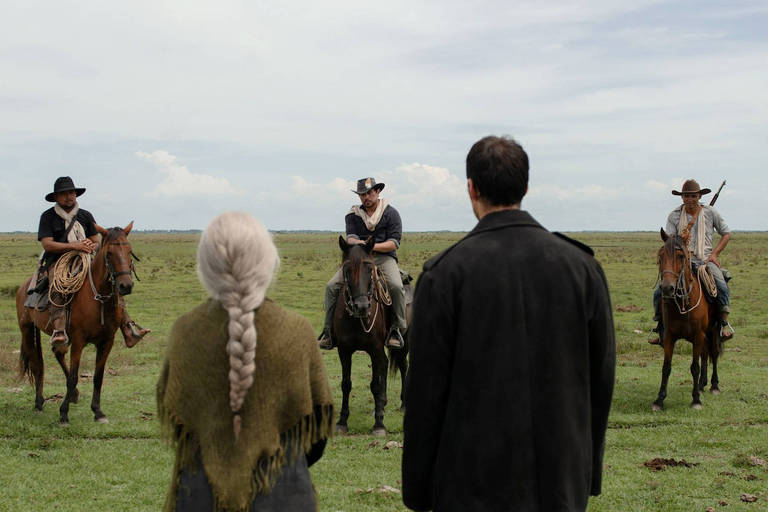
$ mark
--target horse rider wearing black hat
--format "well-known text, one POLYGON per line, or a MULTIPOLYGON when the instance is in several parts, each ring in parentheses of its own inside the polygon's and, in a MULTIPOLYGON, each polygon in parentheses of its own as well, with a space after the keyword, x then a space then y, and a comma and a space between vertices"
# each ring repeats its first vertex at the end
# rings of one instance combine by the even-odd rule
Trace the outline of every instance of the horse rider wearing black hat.
MULTIPOLYGON (((734 331, 728 321, 729 309, 729 289, 718 259, 731 237, 730 229, 721 216, 712 206, 698 203, 702 196, 712 192, 709 188, 701 189, 696 180, 690 179, 684 182, 681 191, 673 190, 672 194, 682 197, 683 204, 675 209, 669 214, 665 230, 668 235, 682 235, 686 230, 690 233, 689 246, 691 253, 691 262, 697 267, 705 264, 711 272, 717 288, 716 304, 719 308, 722 340, 727 340, 733 337, 734 331), (721 238, 715 247, 713 243, 715 230, 721 238)), ((654 318, 658 323, 654 330, 659 336, 648 340, 650 344, 661 345, 663 328, 661 309, 661 288, 659 284, 654 291, 653 299, 654 311, 654 318)))
MULTIPOLYGON (((387 199, 378 197, 385 183, 377 183, 373 176, 357 180, 357 189, 351 191, 359 196, 361 204, 352 206, 345 218, 347 242, 351 244, 363 244, 368 237, 373 237, 375 244, 373 248, 375 263, 385 278, 392 301, 392 325, 387 337, 387 346, 401 349, 404 345, 402 334, 406 328, 406 304, 404 288, 397 262, 397 250, 400 246, 402 231, 402 224, 400 216, 396 209, 388 203, 387 199)), ((325 291, 325 317, 323 329, 318 339, 320 348, 330 350, 335 346, 331 334, 331 329, 334 306, 343 283, 343 275, 340 268, 327 284, 325 291)))
MULTIPOLYGON (((76 187, 72 179, 68 176, 57 178, 54 184, 53 191, 45 196, 46 201, 56 204, 41 214, 37 239, 42 243, 44 252, 39 266, 46 271, 65 253, 74 250, 91 254, 96 252, 99 244, 99 237, 92 214, 80 207, 76 198, 82 195, 86 189, 76 187)), ((67 344, 68 340, 66 332, 66 315, 65 308, 54 305, 52 300, 50 306, 53 333, 51 337, 51 345, 67 344)), ((151 331, 138 326, 130 317, 120 297, 123 314, 121 330, 128 346, 132 346, 151 331)))

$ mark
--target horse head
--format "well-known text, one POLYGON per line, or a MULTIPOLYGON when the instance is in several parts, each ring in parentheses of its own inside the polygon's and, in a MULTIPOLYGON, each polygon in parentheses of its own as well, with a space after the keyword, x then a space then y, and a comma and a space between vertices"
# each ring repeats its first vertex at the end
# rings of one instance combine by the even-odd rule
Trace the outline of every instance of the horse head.
POLYGON ((660 231, 661 238, 664 244, 658 251, 658 266, 661 285, 662 297, 669 299, 673 298, 676 289, 679 285, 681 274, 689 283, 690 261, 687 249, 687 244, 684 238, 676 235, 670 236, 662 228, 660 231))
POLYGON ((364 318, 368 315, 374 295, 374 274, 375 264, 373 255, 374 239, 370 236, 364 244, 349 244, 340 235, 339 244, 342 251, 342 272, 344 279, 345 300, 347 312, 355 317, 364 318))
POLYGON ((103 260, 107 273, 107 277, 113 281, 120 295, 127 295, 132 292, 133 282, 131 275, 134 269, 132 259, 132 248, 127 238, 133 227, 133 220, 125 228, 115 227, 106 229, 96 224, 97 231, 102 235, 101 246, 97 258, 103 260))

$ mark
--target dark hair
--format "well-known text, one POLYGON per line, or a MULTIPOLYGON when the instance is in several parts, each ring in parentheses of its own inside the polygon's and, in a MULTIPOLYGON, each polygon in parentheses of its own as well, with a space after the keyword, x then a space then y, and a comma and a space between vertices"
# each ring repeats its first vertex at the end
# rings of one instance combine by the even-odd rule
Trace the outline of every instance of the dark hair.
POLYGON ((528 157, 525 151, 513 138, 506 136, 487 136, 475 143, 469 151, 466 161, 466 174, 468 179, 472 179, 475 188, 483 200, 492 206, 519 204, 527 190, 529 165, 528 157))

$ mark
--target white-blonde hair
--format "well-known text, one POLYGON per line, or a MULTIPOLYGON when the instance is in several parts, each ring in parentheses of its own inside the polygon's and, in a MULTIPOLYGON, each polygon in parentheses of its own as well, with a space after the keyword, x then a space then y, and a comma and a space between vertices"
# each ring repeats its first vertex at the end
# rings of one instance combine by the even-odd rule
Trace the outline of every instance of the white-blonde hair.
POLYGON ((233 431, 238 438, 242 420, 239 413, 247 392, 253 384, 254 363, 257 335, 254 323, 254 311, 263 303, 266 292, 279 266, 279 256, 271 235, 257 219, 244 212, 226 212, 215 217, 202 234, 198 249, 198 276, 211 297, 219 301, 229 314, 227 352, 229 356, 230 407, 233 413, 233 431))

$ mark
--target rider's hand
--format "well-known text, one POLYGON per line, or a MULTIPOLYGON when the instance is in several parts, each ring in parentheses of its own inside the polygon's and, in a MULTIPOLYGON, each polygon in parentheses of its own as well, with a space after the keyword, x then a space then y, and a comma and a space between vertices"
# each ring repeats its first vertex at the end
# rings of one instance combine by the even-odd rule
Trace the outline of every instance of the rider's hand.
POLYGON ((716 255, 713 253, 706 259, 705 264, 709 262, 713 262, 714 263, 720 268, 720 263, 716 255))
POLYGON ((76 250, 88 253, 92 253, 96 245, 89 239, 85 239, 74 243, 76 250))

